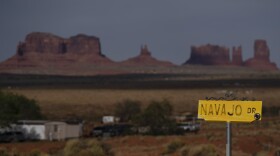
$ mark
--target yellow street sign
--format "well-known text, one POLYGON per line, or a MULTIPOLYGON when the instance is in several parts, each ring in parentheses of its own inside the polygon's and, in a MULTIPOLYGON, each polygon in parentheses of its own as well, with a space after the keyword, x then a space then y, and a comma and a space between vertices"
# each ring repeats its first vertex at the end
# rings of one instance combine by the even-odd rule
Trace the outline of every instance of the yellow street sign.
POLYGON ((262 112, 262 101, 223 101, 217 100, 219 101, 211 100, 199 100, 198 111, 198 117, 199 119, 203 119, 207 121, 216 121, 237 122, 251 122, 255 120, 261 120, 262 112))

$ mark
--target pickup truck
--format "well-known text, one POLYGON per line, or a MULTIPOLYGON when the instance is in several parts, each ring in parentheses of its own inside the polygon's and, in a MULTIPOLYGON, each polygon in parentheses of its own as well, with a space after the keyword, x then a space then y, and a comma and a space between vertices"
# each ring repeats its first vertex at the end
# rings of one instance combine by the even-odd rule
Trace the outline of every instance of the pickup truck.
POLYGON ((109 136, 117 136, 124 135, 132 133, 131 132, 132 125, 126 124, 108 124, 110 125, 105 125, 96 127, 92 130, 91 135, 96 137, 109 136))
POLYGON ((23 132, 17 131, 6 131, 8 132, 4 132, 0 133, 0 142, 18 142, 25 141, 26 139, 25 134, 24 136, 23 132))
POLYGON ((179 126, 177 127, 182 129, 186 132, 198 132, 200 129, 200 124, 199 123, 187 122, 183 122, 185 123, 180 123, 176 126, 179 126))

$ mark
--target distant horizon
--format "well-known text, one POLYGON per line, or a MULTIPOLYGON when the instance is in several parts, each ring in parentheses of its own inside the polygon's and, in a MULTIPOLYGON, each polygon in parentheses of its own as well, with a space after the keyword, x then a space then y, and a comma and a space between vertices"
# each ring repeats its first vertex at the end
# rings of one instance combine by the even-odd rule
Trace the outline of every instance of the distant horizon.
MULTIPOLYGON (((95 35, 89 35, 84 33, 80 33, 72 35, 68 37, 63 37, 53 33, 49 32, 42 32, 36 31, 26 34, 24 40, 18 42, 24 42, 27 35, 34 33, 44 33, 49 34, 65 39, 71 38, 71 37, 79 35, 85 35, 91 37, 96 37, 100 40, 101 48, 101 53, 111 60, 115 62, 121 62, 139 55, 140 53, 141 47, 144 45, 146 45, 148 49, 151 53, 151 56, 157 59, 157 57, 153 55, 153 53, 150 49, 148 44, 143 44, 139 45, 138 52, 135 56, 131 56, 117 61, 107 56, 102 50, 103 45, 101 40, 100 37, 99 37, 95 35)), ((188 48, 191 49, 192 46, 198 47, 208 45, 218 46, 221 47, 228 48, 229 50, 230 61, 232 61, 232 48, 234 47, 238 48, 237 47, 241 46, 242 50, 242 56, 243 62, 251 58, 253 58, 253 56, 245 59, 244 56, 243 51, 243 47, 242 45, 234 46, 229 47, 221 45, 209 43, 204 43, 206 44, 196 45, 192 45, 188 48)), ((191 55, 189 56, 187 56, 185 61, 181 63, 178 64, 169 60, 161 60, 160 58, 159 60, 163 61, 167 61, 179 66, 184 64, 188 60, 190 59, 191 55)), ((257 40, 264 40, 262 39, 255 39, 254 42, 257 40)), ((270 58, 270 62, 272 63, 276 63, 277 62, 272 62, 270 58)), ((15 52, 11 57, 15 55, 17 53, 15 52)), ((6 60, 1 60, 0 63, 4 61, 6 60)), ((269 48, 269 44, 267 42, 267 44, 269 48)), ((254 54, 254 51, 252 51, 252 54, 254 54)), ((7 60, 8 59, 10 58, 5 59, 7 60)), ((254 46, 253 44, 252 47, 254 46)))
POLYGON ((252 0, 244 1, 240 0, 227 2, 222 0, 203 1, 199 0, 179 1, 171 1, 167 0, 155 1, 144 0, 138 1, 120 0, 115 2, 83 0, 85 1, 65 0, 58 1, 52 0, 47 1, 33 0, 20 1, 16 0, 10 0, 1 2, 0 9, 0 62, 4 61, 16 53, 16 48, 19 42, 24 40, 26 35, 32 32, 48 32, 66 38, 80 33, 99 37, 101 42, 102 53, 114 61, 121 61, 138 55, 141 44, 147 44, 150 51, 154 57, 160 60, 166 60, 178 65, 184 63, 190 56, 190 48, 192 45, 197 46, 208 44, 223 46, 230 48, 234 46, 242 46, 243 56, 243 61, 253 57, 254 52, 253 45, 255 39, 265 39, 270 50, 270 61, 275 63, 280 67, 280 1, 272 0, 263 1, 261 0, 252 0))

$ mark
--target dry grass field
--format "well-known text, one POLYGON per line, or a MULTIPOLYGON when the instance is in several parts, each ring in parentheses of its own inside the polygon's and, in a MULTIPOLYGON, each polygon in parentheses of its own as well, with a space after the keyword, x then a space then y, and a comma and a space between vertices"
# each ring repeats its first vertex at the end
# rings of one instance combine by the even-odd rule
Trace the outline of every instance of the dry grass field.
POLYGON ((60 88, 9 88, 4 91, 9 91, 14 93, 23 95, 36 100, 41 107, 44 114, 50 118, 62 118, 68 115, 74 115, 86 118, 87 119, 95 119, 103 115, 112 114, 116 103, 121 102, 126 99, 137 100, 142 102, 145 107, 150 101, 168 99, 174 107, 174 113, 180 113, 188 111, 195 112, 197 111, 198 100, 208 97, 224 97, 226 93, 230 92, 234 93, 238 98, 246 97, 250 99, 254 99, 263 101, 263 107, 280 106, 280 88, 243 88, 239 89, 235 88, 215 89, 209 89, 205 88, 195 89, 146 89, 141 90, 133 89, 83 89, 73 88, 75 89, 67 88, 68 89, 60 88))

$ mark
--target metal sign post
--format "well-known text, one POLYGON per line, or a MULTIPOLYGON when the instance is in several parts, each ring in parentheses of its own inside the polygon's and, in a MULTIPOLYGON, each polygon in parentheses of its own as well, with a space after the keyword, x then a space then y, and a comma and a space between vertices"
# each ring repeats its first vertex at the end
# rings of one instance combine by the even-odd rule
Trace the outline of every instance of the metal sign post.
POLYGON ((227 137, 226 152, 226 156, 231 156, 231 123, 229 122, 227 122, 227 137))

